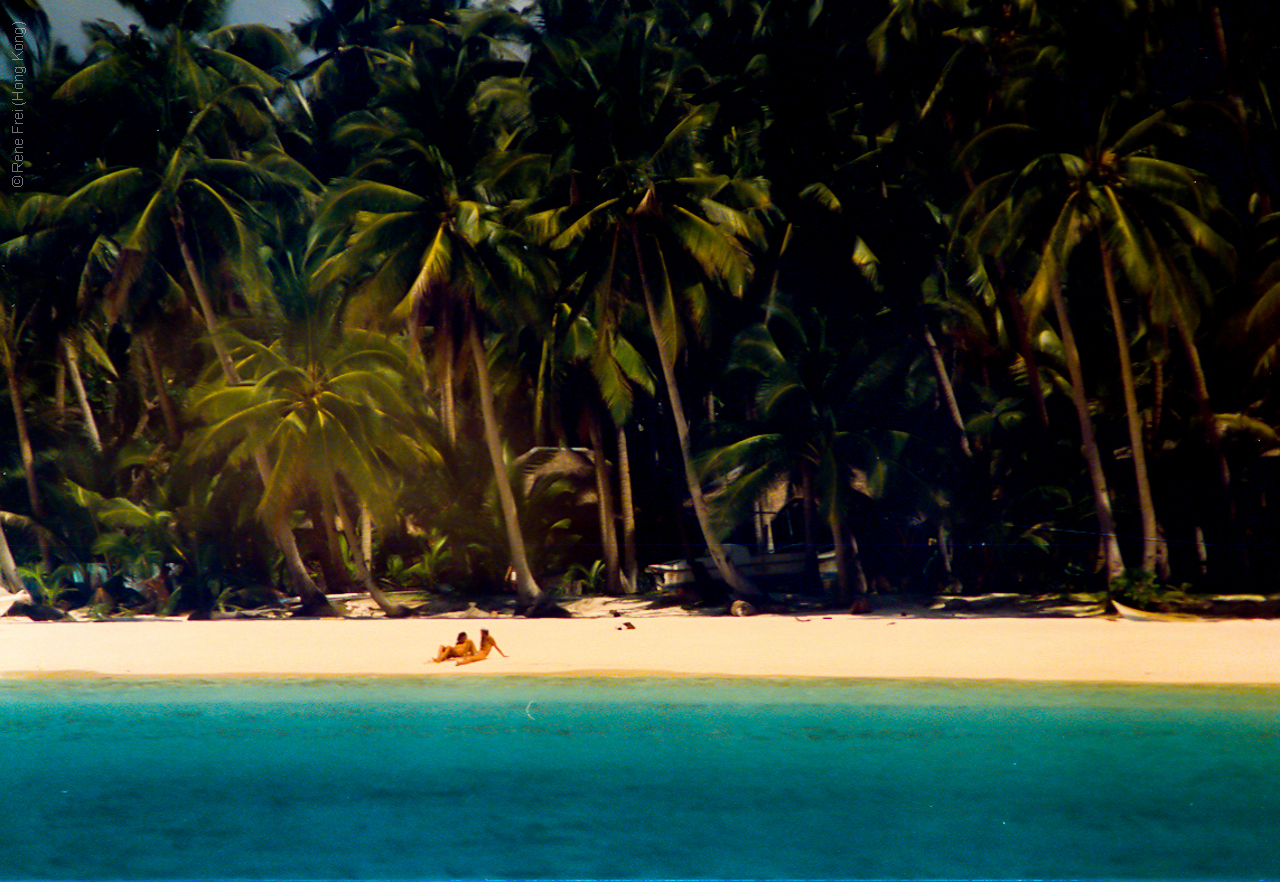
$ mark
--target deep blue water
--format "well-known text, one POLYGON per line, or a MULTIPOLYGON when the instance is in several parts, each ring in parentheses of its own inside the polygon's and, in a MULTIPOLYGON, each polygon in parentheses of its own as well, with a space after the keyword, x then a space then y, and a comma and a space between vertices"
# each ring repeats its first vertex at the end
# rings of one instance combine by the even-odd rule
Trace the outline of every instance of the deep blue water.
POLYGON ((105 682, 0 682, 0 795, 0 878, 85 879, 120 878, 1084 878, 1089 879, 1280 878, 1280 690, 674 679, 439 678, 418 680, 105 682))

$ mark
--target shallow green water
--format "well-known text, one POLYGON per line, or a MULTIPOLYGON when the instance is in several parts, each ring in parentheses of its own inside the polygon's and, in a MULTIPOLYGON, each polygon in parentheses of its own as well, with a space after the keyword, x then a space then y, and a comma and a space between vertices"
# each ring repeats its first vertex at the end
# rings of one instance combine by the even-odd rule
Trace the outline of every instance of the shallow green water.
POLYGON ((9 795, 0 836, 0 878, 1278 878, 1280 869, 1280 692, 1274 690, 676 679, 470 679, 0 683, 0 792, 9 795))

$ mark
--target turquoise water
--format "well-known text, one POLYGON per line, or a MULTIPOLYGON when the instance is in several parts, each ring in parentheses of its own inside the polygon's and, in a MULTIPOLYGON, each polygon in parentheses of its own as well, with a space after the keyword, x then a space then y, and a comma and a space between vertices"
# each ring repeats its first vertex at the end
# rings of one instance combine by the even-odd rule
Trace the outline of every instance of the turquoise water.
POLYGON ((0 878, 820 878, 1278 878, 1280 868, 1280 693, 1274 690, 673 679, 440 678, 427 680, 84 682, 0 682, 0 792, 7 795, 0 832, 0 878))

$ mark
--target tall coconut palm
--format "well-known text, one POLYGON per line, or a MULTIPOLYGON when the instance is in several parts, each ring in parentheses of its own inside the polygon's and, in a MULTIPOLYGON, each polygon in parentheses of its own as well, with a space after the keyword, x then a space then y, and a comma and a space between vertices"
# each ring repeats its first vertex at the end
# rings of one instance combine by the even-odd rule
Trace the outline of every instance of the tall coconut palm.
POLYGON ((536 47, 530 65, 548 76, 548 89, 533 94, 540 134, 531 143, 557 130, 575 133, 571 142, 554 145, 553 168, 562 169, 553 196, 542 201, 526 221, 535 236, 568 258, 564 277, 583 290, 602 289, 616 298, 641 304, 653 334, 694 513, 716 569, 736 593, 757 593, 727 558, 712 523, 693 458, 690 430, 675 369, 686 337, 681 316, 701 316, 718 290, 741 296, 753 269, 748 244, 762 238, 761 226, 751 211, 768 204, 763 186, 712 174, 697 146, 715 118, 715 106, 691 106, 674 69, 663 69, 662 61, 675 50, 664 43, 651 18, 636 16, 626 21, 586 60, 573 54, 570 47, 546 43, 536 47))
MULTIPOLYGON (((751 235, 754 227, 748 215, 715 198, 731 187, 726 179, 705 179, 698 181, 662 180, 632 184, 627 190, 598 202, 570 223, 564 215, 534 220, 565 223, 551 243, 556 248, 600 249, 610 256, 610 266, 616 273, 620 255, 633 274, 628 282, 617 276, 604 283, 632 294, 642 303, 654 337, 694 512, 716 569, 735 592, 745 594, 757 593, 729 562, 712 523, 693 458, 689 424, 676 374, 676 363, 683 335, 680 328, 681 299, 673 273, 681 260, 688 260, 710 284, 723 284, 741 294, 751 267, 748 254, 737 233, 751 235)), ((708 292, 697 283, 683 292, 697 304, 708 292)))
MULTIPOLYGON (((1131 351, 1116 275, 1119 270, 1131 289, 1150 300, 1153 307, 1175 325, 1191 353, 1195 346, 1187 316, 1196 291, 1186 282, 1203 278, 1182 256, 1197 249, 1221 260, 1230 260, 1230 248, 1210 224, 1217 202, 1195 171, 1151 154, 1151 137, 1169 124, 1168 114, 1162 110, 1113 136, 1110 118, 1103 123, 1096 141, 1080 154, 1046 153, 1019 169, 990 178, 970 197, 970 209, 998 193, 1000 198, 978 228, 978 243, 994 233, 1004 240, 994 249, 1004 254, 1020 246, 1039 251, 1035 272, 1024 297, 1031 323, 1052 303, 1072 374, 1074 396, 1084 436, 1093 434, 1081 382, 1079 359, 1062 290, 1070 260, 1084 242, 1096 247, 1103 290, 1115 339, 1142 525, 1142 570, 1153 572, 1163 565, 1164 552, 1148 476, 1142 418, 1139 411, 1131 351)), ((1100 518, 1109 519, 1104 477, 1092 442, 1085 440, 1100 518)), ((1109 572, 1119 574, 1118 548, 1108 538, 1109 572)))
POLYGON ((617 320, 608 313, 617 306, 606 299, 585 307, 597 306, 594 317, 583 313, 574 316, 568 304, 560 304, 557 315, 568 328, 558 335, 558 350, 547 357, 563 364, 551 366, 547 372, 568 374, 556 384, 565 391, 560 394, 583 412, 593 453, 607 590, 613 593, 632 593, 636 587, 637 570, 630 468, 625 429, 631 418, 636 388, 653 394, 653 377, 641 354, 622 333, 617 320), (618 505, 614 504, 613 481, 608 472, 604 427, 610 426, 617 445, 618 505), (616 522, 620 512, 623 529, 621 557, 616 522))
POLYGON ((460 319, 463 348, 472 361, 486 444, 494 471, 517 588, 526 602, 537 603, 542 595, 530 567, 513 491, 507 475, 484 331, 486 322, 511 310, 519 311, 521 298, 534 297, 550 281, 540 256, 502 222, 497 208, 482 201, 467 198, 443 161, 436 166, 434 184, 421 193, 373 181, 355 181, 338 191, 320 213, 314 244, 317 266, 313 282, 320 289, 335 285, 349 285, 353 293, 349 313, 359 312, 371 323, 381 314, 393 322, 448 309, 460 319))

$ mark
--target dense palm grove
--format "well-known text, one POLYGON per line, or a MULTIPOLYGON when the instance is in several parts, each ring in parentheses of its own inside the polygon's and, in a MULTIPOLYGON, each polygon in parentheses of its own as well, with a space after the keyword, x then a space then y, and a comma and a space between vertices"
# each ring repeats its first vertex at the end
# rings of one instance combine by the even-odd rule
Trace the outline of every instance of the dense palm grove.
POLYGON ((755 0, 543 0, 522 10, 430 0, 312 0, 313 14, 288 33, 256 25, 223 26, 214 0, 121 0, 144 18, 144 29, 90 21, 84 61, 49 43, 35 0, 1 0, 25 67, 5 83, 6 97, 25 96, 20 162, 0 205, 0 349, 10 406, 3 422, 1 578, 10 591, 34 583, 63 605, 90 601, 88 585, 173 573, 151 602, 175 610, 258 604, 282 590, 323 612, 326 592, 369 590, 389 614, 403 613, 388 586, 478 595, 510 582, 531 608, 574 580, 611 592, 644 590, 646 564, 706 554, 733 596, 755 596, 724 545, 806 549, 807 585, 817 590, 816 553, 834 551, 833 603, 886 592, 1275 592, 1280 415, 1272 381, 1280 346, 1280 217, 1272 212, 1278 127, 1271 100, 1280 52, 1265 11, 1197 0, 755 0))

